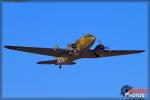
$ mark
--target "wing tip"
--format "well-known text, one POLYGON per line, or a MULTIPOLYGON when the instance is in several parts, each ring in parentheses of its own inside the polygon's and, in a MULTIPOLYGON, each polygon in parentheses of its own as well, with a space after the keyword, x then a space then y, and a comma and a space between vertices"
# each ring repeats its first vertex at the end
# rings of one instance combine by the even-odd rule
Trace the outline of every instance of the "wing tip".
POLYGON ((145 50, 139 50, 138 53, 146 52, 145 51, 145 50))
POLYGON ((3 46, 8 49, 12 49, 16 48, 16 46, 12 46, 7 45, 3 46))
POLYGON ((4 47, 8 49, 12 47, 12 46, 5 45, 4 47))

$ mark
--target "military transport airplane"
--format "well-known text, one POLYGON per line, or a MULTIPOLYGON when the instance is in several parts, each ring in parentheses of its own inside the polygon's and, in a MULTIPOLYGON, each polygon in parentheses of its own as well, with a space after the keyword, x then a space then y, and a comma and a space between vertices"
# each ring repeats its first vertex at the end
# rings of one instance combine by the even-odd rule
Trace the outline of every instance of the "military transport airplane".
POLYGON ((26 52, 38 54, 50 56, 54 56, 55 58, 54 60, 42 61, 36 63, 39 64, 52 64, 59 65, 59 68, 61 68, 61 65, 72 65, 77 63, 73 62, 78 59, 85 58, 96 58, 105 57, 114 56, 123 55, 134 54, 144 52, 143 50, 106 50, 106 47, 101 43, 96 46, 95 49, 92 50, 90 49, 91 47, 94 43, 96 38, 91 34, 86 34, 80 38, 74 43, 69 44, 66 49, 62 49, 56 46, 57 47, 51 48, 45 48, 31 47, 13 46, 5 46, 5 48, 14 50, 26 52))

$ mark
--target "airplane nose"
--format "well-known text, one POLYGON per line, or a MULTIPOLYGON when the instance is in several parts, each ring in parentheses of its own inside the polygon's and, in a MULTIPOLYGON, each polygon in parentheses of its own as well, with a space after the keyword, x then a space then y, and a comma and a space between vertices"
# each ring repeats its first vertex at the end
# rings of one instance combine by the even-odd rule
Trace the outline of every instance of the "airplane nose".
POLYGON ((96 39, 93 35, 90 37, 92 41, 96 41, 94 40, 96 39))
POLYGON ((92 39, 95 40, 95 37, 93 35, 92 39))
POLYGON ((96 38, 91 34, 88 34, 85 36, 88 43, 93 43, 94 42, 96 38))
POLYGON ((93 44, 94 43, 96 38, 93 36, 91 36, 90 38, 90 42, 89 40, 90 44, 93 44))

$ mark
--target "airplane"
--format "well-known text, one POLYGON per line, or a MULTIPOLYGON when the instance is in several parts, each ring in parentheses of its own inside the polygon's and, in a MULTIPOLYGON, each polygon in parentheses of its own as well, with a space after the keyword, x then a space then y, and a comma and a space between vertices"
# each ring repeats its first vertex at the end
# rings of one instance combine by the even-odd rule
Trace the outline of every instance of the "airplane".
POLYGON ((94 43, 96 39, 92 34, 86 34, 81 37, 76 41, 74 43, 68 44, 67 48, 66 49, 60 48, 57 46, 56 46, 53 48, 46 48, 32 47, 14 46, 10 46, 6 45, 5 48, 14 50, 26 52, 38 54, 43 55, 56 57, 55 58, 54 60, 42 61, 37 62, 37 64, 50 64, 59 65, 60 70, 62 67, 62 65, 72 65, 76 64, 75 60, 83 58, 97 58, 113 56, 125 55, 132 54, 141 53, 145 51, 143 50, 107 50, 107 46, 106 48, 102 43, 99 43, 92 51, 91 47, 94 43))

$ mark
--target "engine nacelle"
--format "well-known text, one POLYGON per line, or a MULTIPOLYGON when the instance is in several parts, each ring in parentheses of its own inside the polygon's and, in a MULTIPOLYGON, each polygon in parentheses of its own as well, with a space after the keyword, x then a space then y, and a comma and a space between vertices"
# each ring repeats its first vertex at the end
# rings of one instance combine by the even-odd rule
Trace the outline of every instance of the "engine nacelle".
POLYGON ((105 48, 105 46, 101 44, 100 44, 96 46, 94 50, 97 51, 106 49, 105 48))
POLYGON ((76 48, 77 48, 76 44, 72 43, 73 44, 69 44, 67 47, 68 50, 70 51, 68 55, 70 56, 76 53, 76 48))
POLYGON ((98 58, 101 54, 101 51, 105 50, 105 46, 102 44, 100 44, 96 46, 94 50, 95 50, 95 54, 98 58))
POLYGON ((67 48, 70 49, 76 49, 77 48, 76 44, 72 43, 73 44, 69 44, 67 48))

